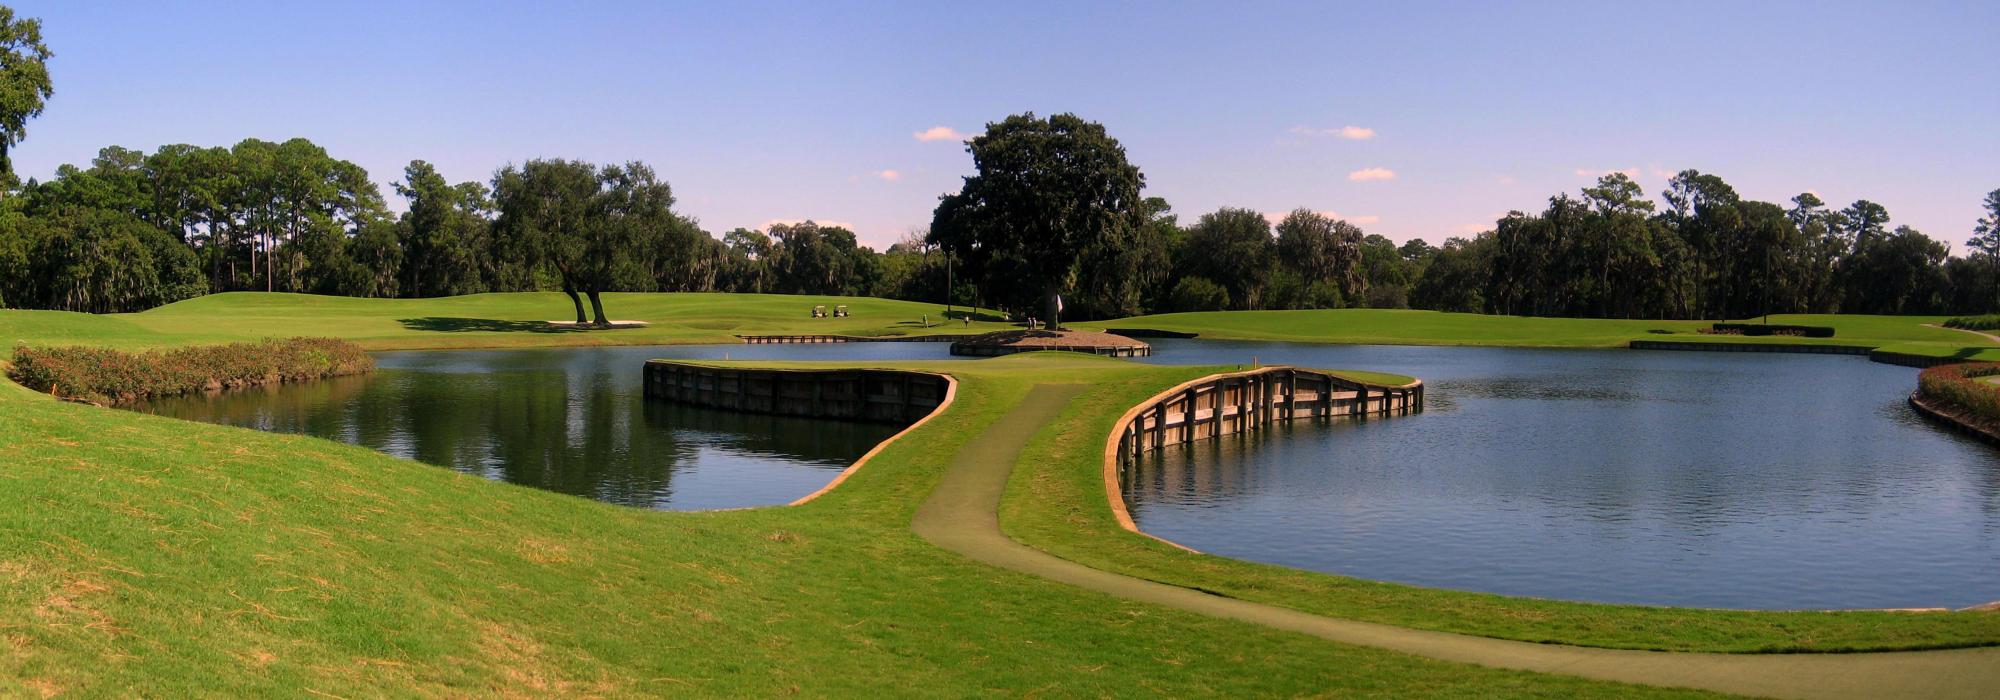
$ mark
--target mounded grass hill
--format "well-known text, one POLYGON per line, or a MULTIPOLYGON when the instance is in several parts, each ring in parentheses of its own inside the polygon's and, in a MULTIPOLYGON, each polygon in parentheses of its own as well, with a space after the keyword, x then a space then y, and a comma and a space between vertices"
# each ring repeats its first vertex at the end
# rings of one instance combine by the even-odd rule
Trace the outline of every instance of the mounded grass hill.
POLYGON ((943 305, 871 298, 712 293, 614 293, 603 295, 608 318, 647 322, 646 328, 574 329, 545 323, 573 319, 573 307, 565 294, 549 293, 500 293, 429 299, 368 299, 297 294, 229 293, 205 296, 138 313, 99 315, 46 311, 0 311, 0 344, 86 344, 130 348, 258 340, 271 337, 337 336, 373 349, 619 345, 737 342, 736 334, 841 334, 875 336, 976 333, 1011 328, 989 312, 970 324, 942 318, 943 305), (852 315, 840 318, 813 318, 814 305, 846 305, 852 315))
POLYGON ((1037 382, 1084 382, 1128 392, 1203 373, 1203 368, 1158 368, 1074 356, 1030 355, 946 366, 962 379, 954 409, 900 441, 830 494, 804 506, 707 513, 662 513, 625 508, 493 482, 340 444, 56 402, 7 383, 0 390, 0 695, 528 696, 777 695, 835 696, 1028 694, 1146 696, 1696 697, 1700 694, 1483 668, 1351 646, 1114 598, 975 563, 930 545, 909 531, 912 514, 938 480, 944 458, 999 417, 1037 382))
MULTIPOLYGON (((1543 347, 1621 347, 1633 340, 1669 340, 1679 342, 1788 343, 1864 346, 1918 355, 2000 360, 2000 344, 1978 334, 1939 327, 1948 317, 1783 314, 1770 316, 1769 323, 1834 327, 1835 337, 1822 339, 1779 336, 1752 337, 1698 333, 1712 322, 1531 317, 1378 309, 1200 312, 1151 315, 1075 325, 1095 328, 1148 329, 1199 334, 1201 338, 1361 344, 1456 345, 1543 347)), ((1762 322, 1762 317, 1744 322, 1762 322)))

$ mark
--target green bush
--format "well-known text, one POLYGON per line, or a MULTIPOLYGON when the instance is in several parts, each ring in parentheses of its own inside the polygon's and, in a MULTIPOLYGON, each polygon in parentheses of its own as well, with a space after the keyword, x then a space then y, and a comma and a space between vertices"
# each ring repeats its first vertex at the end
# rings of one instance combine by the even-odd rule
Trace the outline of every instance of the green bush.
POLYGON ((1947 409, 1961 417, 1991 429, 2000 427, 2000 385, 1977 381, 1981 377, 2000 375, 2000 363, 1983 362, 1940 365, 1923 370, 1919 376, 1919 396, 1927 402, 1942 409, 1947 409))
POLYGON ((102 403, 123 403, 187 393, 364 373, 374 370, 374 359, 352 342, 323 338, 293 338, 280 340, 133 353, 94 347, 16 348, 10 377, 25 387, 63 397, 102 403))
POLYGON ((2000 330, 2000 314, 1988 314, 1988 315, 1951 318, 1944 323, 1946 327, 1958 329, 1979 331, 2000 330))
POLYGON ((1738 334, 1746 336, 1798 336, 1814 338, 1827 338, 1835 336, 1835 329, 1831 327, 1756 323, 1714 323, 1713 330, 1720 333, 1738 334))
POLYGON ((1170 294, 1169 300, 1173 310, 1185 312, 1226 310, 1229 306, 1230 298, 1227 290, 1216 283, 1198 276, 1187 276, 1178 281, 1170 294))

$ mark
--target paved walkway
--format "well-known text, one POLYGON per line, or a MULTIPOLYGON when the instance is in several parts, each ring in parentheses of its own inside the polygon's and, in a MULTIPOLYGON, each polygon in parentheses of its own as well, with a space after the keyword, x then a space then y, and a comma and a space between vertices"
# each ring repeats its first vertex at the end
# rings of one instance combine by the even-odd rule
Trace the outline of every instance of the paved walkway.
POLYGON ((1337 642, 1389 649, 1442 660, 1660 686, 1686 687, 1749 695, 1796 698, 1960 698, 1989 700, 2000 696, 2000 648, 1896 653, 1745 655, 1629 651, 1528 643, 1404 628, 1325 617, 1284 608, 1232 599, 1097 570, 1022 545, 1002 534, 997 511, 1011 471, 1027 441, 1086 387, 1079 385, 1037 385, 1023 401, 953 459, 938 488, 922 503, 911 529, 932 543, 985 563, 1125 598, 1312 635, 1337 642))

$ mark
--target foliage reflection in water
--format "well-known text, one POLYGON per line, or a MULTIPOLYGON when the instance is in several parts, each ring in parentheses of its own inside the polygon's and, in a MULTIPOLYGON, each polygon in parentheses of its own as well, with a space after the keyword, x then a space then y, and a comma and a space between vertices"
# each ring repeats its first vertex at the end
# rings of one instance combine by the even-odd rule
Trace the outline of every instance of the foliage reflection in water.
POLYGON ((1400 347, 1324 347, 1280 344, 1164 341, 1155 361, 1202 364, 1248 362, 1383 370, 1425 378, 1429 409, 1420 415, 1360 423, 1294 424, 1260 435, 1177 448, 1144 457, 1128 475, 1128 497, 1136 521, 1147 531, 1211 553, 1367 578, 1507 594, 1607 602, 1766 609, 1967 606, 2000 599, 2000 452, 1931 425, 1903 405, 1916 372, 1850 357, 1759 354, 1400 347))
POLYGON ((937 359, 945 356, 943 344, 898 343, 812 346, 702 346, 381 353, 376 375, 164 400, 138 406, 137 410, 181 418, 333 439, 489 478, 623 505, 665 509, 706 509, 782 504, 817 490, 866 451, 898 430, 894 425, 761 416, 643 400, 640 369, 647 359, 839 359, 855 357, 937 359))

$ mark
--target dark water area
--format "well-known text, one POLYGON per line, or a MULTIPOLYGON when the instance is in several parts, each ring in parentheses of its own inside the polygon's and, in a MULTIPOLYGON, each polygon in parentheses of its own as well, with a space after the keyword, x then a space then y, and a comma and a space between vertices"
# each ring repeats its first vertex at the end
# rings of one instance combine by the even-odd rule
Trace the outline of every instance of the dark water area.
POLYGON ((1215 554, 1366 578, 1503 594, 1624 603, 1763 609, 1962 607, 2000 599, 2000 452, 1932 425, 1906 407, 1917 371, 1851 357, 1747 353, 1344 346, 1162 340, 1152 361, 1183 364, 1250 363, 1381 370, 1424 378, 1429 408, 1424 414, 1360 423, 1293 423, 1265 433, 1172 448, 1142 457, 1126 477, 1129 505, 1141 529, 1215 554))
POLYGON ((819 489, 868 450, 900 429, 888 424, 762 416, 643 400, 641 367, 648 359, 945 359, 948 346, 932 342, 810 345, 743 345, 397 352, 377 354, 379 370, 372 375, 163 400, 137 406, 135 410, 185 419, 328 438, 492 479, 629 506, 677 510, 784 504, 819 489))
MULTIPOLYGON (((1367 422, 1299 423, 1145 455, 1127 474, 1129 506, 1142 529, 1207 552, 1307 569, 1429 586, 1575 600, 1733 608, 1961 607, 2000 599, 2000 452, 1936 427, 1904 405, 1916 371, 1853 357, 1763 354, 1360 346, 1157 340, 1154 363, 1276 364, 1389 371, 1422 377, 1428 385, 1426 413, 1367 422)), ((381 353, 375 375, 160 401, 136 409, 192 420, 319 436, 498 480, 640 508, 700 509, 782 504, 811 493, 898 428, 890 425, 749 415, 643 400, 640 368, 647 359, 947 359, 944 343, 804 344, 381 353)))

